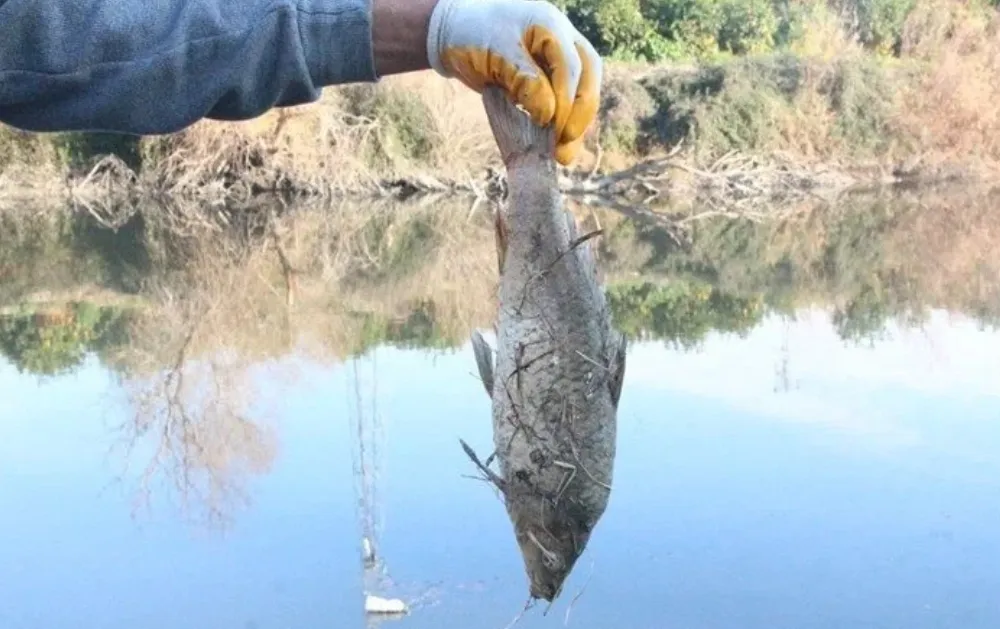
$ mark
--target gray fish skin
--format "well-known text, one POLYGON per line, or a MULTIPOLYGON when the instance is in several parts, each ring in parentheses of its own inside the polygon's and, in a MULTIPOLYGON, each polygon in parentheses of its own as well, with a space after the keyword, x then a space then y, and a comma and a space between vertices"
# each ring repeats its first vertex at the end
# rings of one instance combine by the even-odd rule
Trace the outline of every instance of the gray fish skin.
POLYGON ((500 474, 491 476, 501 490, 525 564, 531 597, 551 601, 556 598, 609 502, 616 448, 616 415, 625 370, 626 338, 613 328, 604 293, 599 284, 592 239, 579 236, 574 216, 564 208, 553 153, 554 131, 537 127, 498 91, 489 87, 482 96, 493 132, 507 169, 507 207, 495 214, 498 259, 500 268, 498 316, 495 325, 497 344, 495 354, 478 332, 473 334, 473 347, 480 374, 492 402, 494 451, 500 474))

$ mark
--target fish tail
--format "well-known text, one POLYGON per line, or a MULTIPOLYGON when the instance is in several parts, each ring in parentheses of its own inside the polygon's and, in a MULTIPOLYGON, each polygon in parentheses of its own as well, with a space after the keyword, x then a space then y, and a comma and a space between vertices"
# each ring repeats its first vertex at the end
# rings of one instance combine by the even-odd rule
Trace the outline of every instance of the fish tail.
POLYGON ((483 92, 483 100, 490 126, 505 165, 509 167, 515 158, 531 153, 541 154, 545 158, 554 159, 555 137, 554 129, 550 126, 542 127, 535 124, 528 115, 511 102, 504 91, 494 86, 488 86, 483 92))

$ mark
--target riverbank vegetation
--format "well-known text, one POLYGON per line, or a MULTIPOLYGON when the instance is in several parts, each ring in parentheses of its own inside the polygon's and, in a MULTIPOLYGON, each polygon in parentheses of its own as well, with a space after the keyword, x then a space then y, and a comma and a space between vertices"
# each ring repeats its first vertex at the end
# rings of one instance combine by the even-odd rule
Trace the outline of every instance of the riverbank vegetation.
MULTIPOLYGON (((1000 25, 994 3, 978 0, 560 0, 571 17, 609 59, 601 113, 576 170, 614 172, 643 160, 671 153, 680 164, 703 170, 725 156, 750 155, 767 163, 773 155, 795 164, 804 178, 833 170, 851 175, 851 182, 881 182, 908 177, 992 176, 1000 157, 1000 25)), ((78 187, 103 155, 117 154, 114 189, 133 179, 124 169, 140 173, 146 192, 244 198, 256 192, 278 189, 333 192, 372 191, 460 186, 474 192, 486 168, 497 163, 496 151, 478 97, 461 86, 425 72, 383 80, 379 85, 354 85, 328 89, 319 103, 271 112, 252 121, 233 123, 205 121, 171 136, 140 138, 100 134, 27 134, 0 128, 0 190, 9 195, 53 194, 69 177, 78 187)))
MULTIPOLYGON (((76 367, 90 353, 122 375, 152 377, 184 361, 271 360, 296 351, 314 352, 319 360, 343 361, 380 345, 448 351, 464 346, 473 327, 488 328, 495 312, 495 259, 490 221, 482 211, 469 218, 465 204, 380 203, 359 212, 356 204, 304 202, 285 207, 274 198, 230 211, 244 223, 180 233, 156 222, 173 210, 150 202, 116 233, 99 227, 89 216, 68 212, 55 222, 47 211, 0 217, 0 354, 20 369, 46 376, 76 367)), ((931 309, 946 309, 994 326, 1000 321, 1000 273, 993 253, 999 227, 991 210, 997 194, 948 189, 913 192, 870 192, 853 196, 843 207, 805 206, 776 220, 760 222, 716 216, 691 222, 684 241, 655 221, 628 219, 613 211, 577 207, 581 220, 598 220, 605 231, 598 252, 615 321, 633 339, 661 340, 681 349, 697 348, 710 332, 744 334, 770 316, 794 316, 803 309, 824 309, 845 342, 871 342, 891 324, 919 324, 931 309)))

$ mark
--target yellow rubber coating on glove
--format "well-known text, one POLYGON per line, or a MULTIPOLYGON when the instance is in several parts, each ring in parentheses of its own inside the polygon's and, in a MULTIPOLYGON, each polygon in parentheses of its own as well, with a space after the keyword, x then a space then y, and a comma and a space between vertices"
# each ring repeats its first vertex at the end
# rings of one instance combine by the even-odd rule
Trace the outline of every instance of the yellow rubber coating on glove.
POLYGON ((569 65, 564 52, 557 39, 548 29, 534 24, 525 31, 522 44, 534 65, 530 74, 492 51, 474 47, 455 47, 442 51, 442 61, 452 74, 465 85, 479 93, 488 85, 497 85, 505 89, 516 103, 522 107, 539 126, 554 124, 557 139, 556 160, 567 166, 575 160, 583 144, 582 137, 595 119, 598 111, 600 86, 591 61, 583 46, 576 44, 576 52, 582 61, 582 71, 576 92, 571 95, 569 65))

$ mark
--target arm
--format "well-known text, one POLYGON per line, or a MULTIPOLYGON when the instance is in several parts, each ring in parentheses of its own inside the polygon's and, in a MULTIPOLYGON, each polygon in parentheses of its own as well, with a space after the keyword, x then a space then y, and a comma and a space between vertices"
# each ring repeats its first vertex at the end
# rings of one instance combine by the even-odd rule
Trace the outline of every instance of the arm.
POLYGON ((325 85, 377 80, 378 76, 428 67, 426 48, 427 23, 435 0, 0 0, 0 121, 31 131, 98 130, 140 134, 159 134, 177 131, 203 118, 237 120, 255 117, 272 108, 316 101, 325 85))

